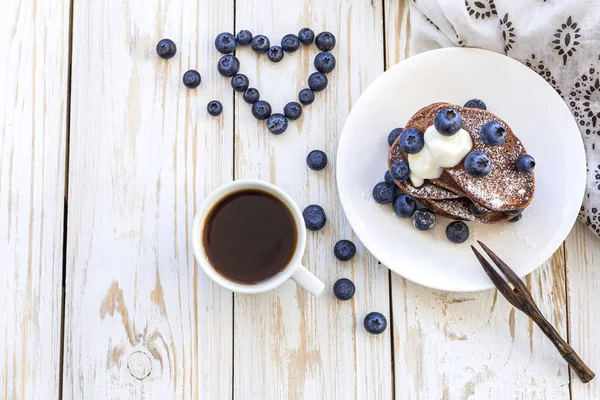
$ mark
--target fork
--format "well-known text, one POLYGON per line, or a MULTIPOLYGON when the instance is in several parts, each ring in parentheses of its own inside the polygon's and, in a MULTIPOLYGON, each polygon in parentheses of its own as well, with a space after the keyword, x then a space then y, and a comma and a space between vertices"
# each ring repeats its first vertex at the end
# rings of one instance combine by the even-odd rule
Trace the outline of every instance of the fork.
POLYGON ((582 382, 586 383, 592 380, 596 375, 585 363, 542 314, 527 287, 514 271, 483 243, 478 241, 479 244, 504 276, 500 275, 496 270, 479 252, 474 246, 470 246, 484 270, 501 294, 515 307, 531 318, 551 341, 564 359, 575 372, 582 382))

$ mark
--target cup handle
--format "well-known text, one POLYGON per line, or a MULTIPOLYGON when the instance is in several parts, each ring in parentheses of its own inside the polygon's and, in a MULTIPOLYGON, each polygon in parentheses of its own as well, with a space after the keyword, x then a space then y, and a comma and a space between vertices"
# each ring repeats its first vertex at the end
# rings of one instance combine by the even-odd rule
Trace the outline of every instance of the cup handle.
POLYGON ((300 265, 295 270, 291 277, 296 283, 314 295, 319 296, 322 292, 325 286, 323 282, 322 282, 304 266, 300 265))

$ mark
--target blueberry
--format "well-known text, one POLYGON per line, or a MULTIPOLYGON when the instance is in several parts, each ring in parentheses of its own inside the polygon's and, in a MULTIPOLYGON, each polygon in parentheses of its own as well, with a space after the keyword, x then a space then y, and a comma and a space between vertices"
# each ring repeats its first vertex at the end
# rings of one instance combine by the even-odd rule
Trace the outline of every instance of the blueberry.
POLYGON ((393 186, 397 185, 392 177, 391 172, 388 170, 387 169, 384 175, 384 181, 389 184, 393 186))
POLYGON ((312 103, 314 101, 315 97, 315 96, 314 92, 310 89, 302 89, 299 93, 298 98, 300 102, 304 105, 308 105, 312 103))
POLYGON ((384 315, 378 312, 371 312, 365 316, 363 324, 366 331, 372 334, 381 334, 386 330, 387 326, 387 320, 384 315))
POLYGON ((279 135, 283 133, 287 130, 288 124, 288 119, 282 114, 278 113, 274 113, 267 118, 266 123, 268 130, 275 135, 279 135))
POLYGON ((303 216, 305 223, 306 228, 311 231, 317 231, 323 228, 326 222, 326 217, 325 212, 321 206, 315 205, 308 205, 303 211, 303 216))
POLYGON ((341 261, 348 261, 353 258, 356 253, 356 247, 352 241, 346 240, 339 240, 334 246, 334 254, 337 259, 341 261))
POLYGON ((475 203, 471 202, 469 204, 469 211, 476 217, 480 217, 486 214, 487 211, 484 209, 478 207, 475 203))
POLYGON ((322 32, 317 35, 315 39, 315 43, 318 49, 322 51, 330 51, 334 48, 336 44, 336 40, 334 35, 332 33, 328 32, 322 32))
POLYGON ((311 169, 317 171, 324 169, 328 163, 328 159, 326 153, 320 150, 314 150, 309 152, 306 159, 307 166, 311 169))
POLYGON ((259 100, 252 105, 252 113, 255 118, 259 120, 264 120, 268 118, 271 114, 271 107, 269 103, 265 101, 261 100, 259 100))
POLYGON ((256 103, 260 98, 260 93, 257 89, 253 88, 249 88, 244 92, 243 97, 244 101, 250 104, 256 103))
POLYGON ((159 57, 165 59, 169 59, 175 56, 176 52, 177 52, 177 48, 175 44, 172 40, 168 39, 161 39, 156 46, 156 51, 159 57))
POLYGON ((341 278, 335 282, 333 289, 335 297, 340 300, 346 301, 351 299, 355 293, 355 287, 354 283, 350 280, 346 278, 341 278))
POLYGON ((482 100, 478 99, 472 99, 468 101, 464 104, 465 109, 466 108, 475 108, 483 110, 487 110, 487 106, 486 105, 482 100))
POLYGON ((449 240, 454 243, 463 243, 468 239, 469 235, 469 228, 464 222, 460 221, 454 221, 449 224, 446 228, 446 235, 449 240))
POLYGON ((215 48, 220 52, 224 54, 228 54, 233 52, 236 47, 236 42, 235 37, 230 32, 224 32, 217 35, 215 39, 215 48))
POLYGON ((521 212, 520 214, 517 215, 509 220, 509 222, 517 222, 521 220, 522 216, 521 212))
POLYGON ((483 126, 480 133, 482 141, 486 144, 492 146, 497 146, 501 144, 505 141, 506 135, 506 128, 500 123, 496 121, 490 121, 483 126))
POLYGON ((293 52, 297 51, 300 46, 300 43, 299 39, 296 35, 292 34, 287 34, 282 38, 281 42, 281 46, 285 52, 293 52))
POLYGON ((536 164, 534 158, 528 154, 524 154, 519 156, 516 162, 516 168, 519 172, 524 173, 531 173, 534 169, 536 164))
POLYGON ((400 136, 399 144, 403 151, 409 154, 416 154, 420 152, 424 146, 424 134, 419 130, 415 128, 409 128, 402 132, 400 136))
POLYGON ((302 114, 302 106, 298 103, 293 101, 286 104, 284 108, 284 115, 290 120, 295 120, 299 119, 302 114))
POLYGON ((213 100, 208 103, 207 108, 208 113, 212 116, 217 116, 221 114, 223 109, 222 104, 218 101, 217 100, 213 100))
POLYGON ((396 197, 393 203, 393 207, 394 211, 399 217, 407 218, 413 216, 417 209, 417 204, 416 199, 412 196, 408 194, 402 193, 396 197))
POLYGON ((435 127, 439 133, 445 136, 450 136, 454 134, 459 131, 462 127, 462 118, 458 112, 454 109, 446 108, 448 109, 443 109, 437 113, 435 117, 434 122, 435 127))
POLYGON ((509 210, 504 212, 505 214, 510 215, 516 215, 521 214, 522 210, 517 209, 515 210, 509 210))
POLYGON ((251 47, 256 53, 260 54, 264 54, 269 50, 270 46, 270 42, 268 38, 266 36, 262 35, 257 35, 252 38, 251 43, 251 47))
POLYGON ((184 73, 182 80, 184 85, 188 88, 196 88, 200 85, 201 81, 201 77, 197 70, 189 70, 188 71, 184 73))
POLYGON ((240 31, 239 31, 236 37, 237 44, 244 46, 249 45, 253 37, 251 32, 247 30, 242 30, 240 31))
POLYGON ((314 65, 318 72, 327 73, 332 72, 336 65, 336 59, 331 53, 327 52, 321 52, 315 57, 314 61, 314 65))
POLYGON ((231 85, 234 90, 238 92, 244 92, 249 86, 249 80, 247 76, 243 74, 239 74, 232 77, 231 81, 231 85))
POLYGON ((401 161, 399 161, 392 164, 390 168, 390 172, 393 179, 397 181, 404 182, 409 178, 410 174, 410 169, 408 163, 401 161))
POLYGON ((279 62, 283 59, 284 55, 283 49, 279 46, 273 46, 271 47, 270 47, 267 53, 267 56, 270 61, 275 62, 279 62))
POLYGON ((492 169, 492 161, 487 154, 483 151, 479 150, 475 150, 470 153, 465 157, 464 164, 467 174, 473 177, 480 178, 489 175, 492 169))
POLYGON ((392 203, 394 195, 394 186, 389 184, 385 182, 378 182, 374 187, 372 193, 373 197, 377 203, 382 204, 388 204, 392 203))
POLYGON ((236 75, 239 71, 240 67, 240 63, 238 59, 234 56, 230 55, 222 56, 218 62, 218 71, 222 76, 227 77, 232 77, 236 75))
POLYGON ((394 128, 388 135, 388 143, 390 147, 391 147, 397 138, 397 137, 401 135, 403 131, 403 128, 394 128))
POLYGON ((320 72, 314 72, 309 76, 308 80, 308 84, 309 88, 315 92, 318 92, 323 90, 327 87, 328 81, 327 77, 322 73, 320 72))
POLYGON ((421 208, 416 211, 413 216, 413 225, 418 229, 422 231, 426 231, 431 229, 434 227, 436 220, 436 215, 430 210, 426 208, 421 208))
POLYGON ((309 28, 303 28, 299 31, 298 36, 299 40, 302 44, 306 45, 310 45, 314 40, 315 36, 314 32, 309 28))

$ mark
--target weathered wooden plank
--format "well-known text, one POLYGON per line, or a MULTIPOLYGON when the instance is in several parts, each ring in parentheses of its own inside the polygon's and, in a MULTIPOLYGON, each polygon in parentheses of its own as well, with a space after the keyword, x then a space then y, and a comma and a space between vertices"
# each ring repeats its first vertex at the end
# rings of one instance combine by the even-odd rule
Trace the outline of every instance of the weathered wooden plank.
MULTIPOLYGON (((327 212, 327 226, 320 232, 309 232, 305 262, 308 268, 327 284, 322 298, 315 298, 289 281, 273 292, 254 296, 235 295, 234 396, 241 399, 316 399, 387 399, 392 397, 390 330, 380 336, 368 335, 362 327, 362 319, 370 311, 379 311, 389 316, 388 274, 358 242, 343 214, 335 188, 335 159, 338 139, 350 108, 370 82, 383 71, 382 10, 380 1, 265 1, 237 0, 236 28, 264 34, 276 45, 286 33, 296 33, 304 26, 310 27, 317 33, 324 30, 333 32, 339 41, 333 53, 337 59, 337 68, 329 77, 329 88, 317 94, 314 104, 305 107, 301 120, 291 122, 287 132, 280 136, 270 134, 263 123, 252 118, 249 105, 236 95, 236 178, 260 178, 276 183, 288 192, 302 208, 309 204, 321 204, 327 212), (352 262, 342 263, 335 260, 332 249, 335 242, 342 238, 355 240, 359 252, 352 262), (332 284, 341 277, 351 278, 358 288, 354 299, 348 302, 337 301, 331 291, 332 284), (305 163, 306 154, 313 149, 322 149, 328 154, 329 164, 325 170, 318 172, 309 170, 305 163)), ((313 58, 318 52, 314 45, 286 55, 280 64, 271 64, 265 56, 257 56, 248 48, 238 50, 243 72, 273 106, 274 112, 282 112, 285 103, 296 99, 298 92, 307 86, 307 77, 314 71, 313 58)))
POLYGON ((63 216, 66 159, 68 70, 69 56, 69 1, 43 2, 17 1, 3 3, 3 22, 0 27, 0 45, 4 52, 0 66, 0 196, 0 399, 20 399, 57 398, 59 391, 61 324, 63 216))
MULTIPOLYGON (((569 379, 567 366, 543 333, 523 314, 516 310, 496 291, 460 294, 436 291, 419 286, 393 274, 392 284, 394 327, 395 392, 398 399, 436 398, 447 399, 486 398, 495 399, 540 398, 569 398, 569 379)), ((528 277, 526 281, 542 311, 561 334, 566 335, 566 321, 564 253, 562 247, 551 259, 528 277)), ((386 15, 386 51, 388 68, 410 55, 410 13, 408 1, 384 0, 386 15)))
POLYGON ((219 56, 213 47, 214 34, 233 27, 233 0, 192 2, 180 0, 104 2, 76 0, 74 6, 74 26, 67 264, 66 323, 64 396, 71 399, 196 398, 231 398, 232 294, 215 286, 194 263, 191 240, 191 223, 196 209, 206 194, 232 178, 233 117, 231 88, 217 78, 216 65, 219 56), (161 37, 169 37, 178 44, 178 54, 166 62, 156 56, 155 45, 161 37), (203 84, 196 90, 187 90, 181 83, 182 73, 189 68, 198 69, 203 76, 203 84), (218 98, 226 106, 223 116, 211 118, 206 111, 207 101, 218 98))
MULTIPOLYGON (((598 318, 600 303, 600 242, 584 224, 578 223, 566 240, 566 258, 568 289, 569 327, 569 342, 578 354, 590 367, 597 375, 600 371, 600 345, 598 339, 600 335, 600 319, 598 318)), ((600 381, 598 377, 587 384, 583 384, 571 370, 571 389, 572 399, 595 399, 600 398, 600 381)))

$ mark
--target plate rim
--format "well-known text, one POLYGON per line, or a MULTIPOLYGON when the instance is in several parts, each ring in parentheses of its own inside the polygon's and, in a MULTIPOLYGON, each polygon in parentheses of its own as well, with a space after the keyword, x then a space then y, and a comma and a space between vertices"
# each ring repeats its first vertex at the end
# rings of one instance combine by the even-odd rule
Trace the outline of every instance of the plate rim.
MULTIPOLYGON (((484 49, 474 48, 448 47, 427 51, 410 57, 394 65, 375 78, 361 94, 353 106, 345 121, 337 146, 336 163, 336 183, 338 195, 345 215, 353 231, 367 250, 375 257, 379 259, 372 251, 369 245, 370 239, 365 240, 364 235, 355 228, 356 224, 349 216, 347 210, 350 200, 342 194, 339 171, 341 155, 340 148, 355 108, 364 101, 365 95, 382 76, 409 63, 413 63, 422 58, 431 57, 432 53, 456 53, 452 57, 462 56, 462 53, 481 53, 488 57, 502 57, 508 62, 516 63, 523 67, 523 71, 529 71, 531 79, 539 79, 547 85, 552 87, 546 80, 517 60, 496 52, 484 49)), ((407 277, 396 269, 382 263, 387 269, 405 279, 422 286, 441 291, 461 293, 473 293, 496 288, 490 280, 487 285, 476 288, 467 288, 443 286, 411 277, 407 277)), ((583 159, 581 167, 581 185, 578 198, 583 201, 587 184, 587 171, 586 167, 587 159, 585 148, 582 136, 579 133, 575 146, 583 159)), ((535 271, 554 254, 568 236, 577 222, 579 211, 573 213, 572 219, 565 218, 566 226, 564 235, 560 235, 561 239, 548 258, 520 275, 525 276, 535 271)), ((554 100, 559 100, 568 111, 574 124, 580 133, 578 125, 571 111, 560 95, 553 89, 554 100)))

